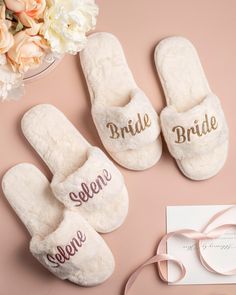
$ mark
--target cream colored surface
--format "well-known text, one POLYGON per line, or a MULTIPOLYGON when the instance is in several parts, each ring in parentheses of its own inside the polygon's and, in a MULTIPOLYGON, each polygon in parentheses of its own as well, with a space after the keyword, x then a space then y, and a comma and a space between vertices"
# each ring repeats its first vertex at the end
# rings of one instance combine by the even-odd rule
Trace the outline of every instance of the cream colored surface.
MULTIPOLYGON (((236 102, 235 98, 236 40, 235 30, 236 24, 235 12, 236 8, 236 0, 180 0, 176 1, 172 0, 99 0, 100 12, 97 31, 110 31, 118 37, 124 48, 128 62, 138 84, 145 92, 158 112, 166 105, 163 93, 157 76, 153 58, 155 44, 167 36, 180 35, 191 40, 197 49, 213 92, 220 97, 230 130, 230 142, 228 159, 223 169, 216 177, 200 183, 191 181, 184 177, 164 146, 164 153, 158 164, 151 169, 143 172, 133 172, 120 168, 126 180, 130 198, 129 215, 121 228, 114 232, 103 236, 112 250, 116 260, 116 269, 113 276, 104 284, 91 289, 81 288, 75 285, 61 281, 49 274, 30 254, 28 248, 29 235, 4 198, 0 197, 0 239, 1 243, 0 266, 0 294, 23 295, 27 294, 42 295, 122 295, 124 284, 132 270, 154 253, 157 242, 166 231, 165 215, 166 205, 217 204, 231 204, 236 203, 235 171, 236 163, 236 102)), ((50 103, 61 109, 72 122, 91 143, 102 147, 91 117, 90 99, 77 57, 66 57, 58 66, 55 71, 44 78, 28 85, 26 97, 17 103, 0 104, 0 132, 1 176, 10 167, 23 161, 35 164, 49 177, 49 171, 24 138, 20 130, 20 119, 29 108, 40 103, 50 103)), ((129 295, 233 295, 236 291, 236 285, 190 286, 168 286, 159 280, 155 266, 151 266, 144 270, 131 290, 129 295)))

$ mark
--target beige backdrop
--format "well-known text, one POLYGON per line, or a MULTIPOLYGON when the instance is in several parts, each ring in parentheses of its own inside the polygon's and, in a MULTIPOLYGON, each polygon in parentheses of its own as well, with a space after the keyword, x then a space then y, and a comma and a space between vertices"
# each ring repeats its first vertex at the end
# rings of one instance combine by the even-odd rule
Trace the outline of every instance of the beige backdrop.
MULTIPOLYGON (((165 232, 165 209, 166 205, 213 204, 229 204, 236 203, 235 180, 236 154, 236 90, 236 0, 99 0, 100 14, 97 31, 107 31, 116 34, 123 45, 128 62, 139 85, 147 94, 158 112, 166 105, 154 66, 153 51, 158 41, 167 36, 180 35, 187 37, 194 43, 198 51, 212 89, 221 99, 231 132, 229 156, 227 163, 219 175, 210 180, 202 182, 194 182, 187 179, 181 174, 165 148, 162 158, 156 166, 146 172, 133 172, 120 168, 125 177, 130 196, 130 208, 128 217, 124 225, 119 230, 103 236, 110 246, 116 259, 116 269, 114 275, 103 285, 87 289, 59 280, 42 267, 30 254, 28 250, 29 235, 2 195, 0 199, 0 295, 25 295, 29 294, 40 295, 71 295, 75 294, 86 295, 121 295, 125 283, 131 271, 153 253, 157 242, 165 232)), ((53 73, 27 86, 25 97, 18 102, 0 104, 0 164, 0 177, 10 167, 21 162, 32 162, 51 178, 49 171, 23 137, 20 128, 20 120, 25 111, 38 103, 51 103, 64 112, 86 138, 93 144, 102 147, 91 118, 89 96, 81 70, 78 57, 66 56, 53 73)), ((159 280, 154 266, 150 266, 140 276, 130 293, 137 295, 199 295, 235 295, 236 285, 209 286, 168 286, 159 280)))

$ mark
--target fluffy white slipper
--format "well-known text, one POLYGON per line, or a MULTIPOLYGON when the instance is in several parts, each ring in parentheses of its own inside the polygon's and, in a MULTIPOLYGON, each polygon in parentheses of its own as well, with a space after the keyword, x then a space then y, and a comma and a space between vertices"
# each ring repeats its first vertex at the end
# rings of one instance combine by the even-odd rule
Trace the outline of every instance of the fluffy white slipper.
POLYGON ((134 170, 143 170, 151 167, 159 161, 162 151, 162 145, 160 135, 159 119, 154 109, 146 95, 139 89, 127 64, 121 45, 116 37, 108 33, 96 33, 89 36, 87 46, 80 54, 81 65, 86 79, 90 94, 92 106, 92 116, 100 137, 104 146, 115 161, 126 168, 134 170))
POLYGON ((161 41, 157 46, 155 52, 155 60, 156 66, 166 98, 167 106, 161 113, 161 127, 171 155, 175 158, 180 169, 184 175, 193 180, 200 180, 207 179, 217 174, 224 164, 227 157, 228 147, 228 129, 222 108, 219 99, 211 92, 197 53, 194 47, 187 39, 180 37, 171 37, 161 41))
POLYGON ((7 199, 32 236, 30 244, 30 251, 48 270, 61 279, 67 279, 74 283, 83 286, 93 286, 102 283, 112 275, 114 268, 114 259, 112 254, 105 242, 85 220, 76 212, 65 210, 60 202, 56 200, 51 191, 49 183, 45 176, 34 166, 29 164, 20 164, 10 169, 3 178, 2 183, 3 191, 7 199))
POLYGON ((57 109, 51 105, 39 105, 29 110, 24 116, 22 120, 22 130, 25 136, 30 143, 49 167, 54 176, 51 185, 54 194, 66 207, 77 211, 93 226, 95 230, 102 233, 109 232, 117 228, 123 223, 128 211, 128 195, 123 177, 119 171, 100 149, 91 146, 65 116, 57 109))

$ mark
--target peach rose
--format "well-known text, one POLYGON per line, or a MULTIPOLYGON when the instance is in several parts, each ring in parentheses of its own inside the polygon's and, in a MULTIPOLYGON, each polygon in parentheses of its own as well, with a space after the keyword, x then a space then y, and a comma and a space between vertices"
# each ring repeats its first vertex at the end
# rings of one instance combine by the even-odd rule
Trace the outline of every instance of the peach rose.
POLYGON ((12 47, 14 43, 14 39, 12 34, 9 31, 9 27, 8 23, 5 19, 5 7, 4 5, 0 7, 0 54, 4 54, 5 53, 12 47))
POLYGON ((42 25, 42 23, 40 23, 35 20, 24 12, 23 12, 18 15, 21 22, 24 26, 28 28, 28 31, 30 31, 30 35, 37 35, 39 32, 42 25))
POLYGON ((41 16, 44 11, 46 7, 46 0, 5 0, 5 3, 8 9, 16 13, 20 13, 24 12, 31 17, 35 19, 37 19, 41 16))
POLYGON ((8 60, 12 67, 14 71, 19 71, 20 73, 24 73, 31 69, 36 67, 40 65, 47 49, 48 48, 45 39, 38 35, 30 35, 28 30, 25 30, 18 33, 14 36, 14 44, 7 53, 8 60))

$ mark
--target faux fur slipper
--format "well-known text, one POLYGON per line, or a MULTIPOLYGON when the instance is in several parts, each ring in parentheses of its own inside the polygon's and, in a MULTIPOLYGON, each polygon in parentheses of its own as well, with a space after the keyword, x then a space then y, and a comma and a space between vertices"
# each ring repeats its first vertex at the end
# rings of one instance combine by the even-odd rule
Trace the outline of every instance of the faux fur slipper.
POLYGON ((139 89, 127 64, 122 47, 117 38, 111 34, 107 33, 96 33, 89 36, 87 46, 80 54, 81 65, 86 79, 90 95, 92 106, 92 116, 96 127, 104 146, 115 161, 126 168, 134 170, 143 170, 149 168, 157 163, 162 153, 162 145, 160 136, 160 131, 159 120, 157 114, 149 100, 141 89, 139 89))
POLYGON ((166 98, 167 106, 161 113, 161 127, 171 155, 175 158, 180 169, 184 175, 193 180, 202 180, 207 179, 217 174, 223 166, 226 160, 228 151, 228 128, 219 98, 213 94, 209 86, 202 67, 197 53, 193 45, 187 39, 180 37, 171 37, 161 41, 157 46, 155 52, 155 60, 156 66, 166 98))
POLYGON ((28 164, 20 164, 10 169, 3 178, 2 183, 3 191, 8 201, 28 230, 32 237, 30 244, 30 250, 34 257, 51 272, 61 279, 65 279, 82 286, 93 286, 101 283, 111 276, 115 265, 113 256, 110 250, 100 235, 76 212, 65 210, 60 202, 56 200, 51 191, 49 183, 47 179, 35 166, 28 164))
POLYGON ((51 185, 52 190, 57 199, 65 205, 65 207, 78 211, 90 224, 97 231, 102 233, 109 232, 117 228, 123 223, 128 211, 128 195, 123 176, 115 166, 99 148, 91 146, 65 116, 57 109, 51 105, 38 105, 29 110, 24 116, 22 120, 22 130, 26 138, 38 153, 48 166, 54 176, 51 185))

